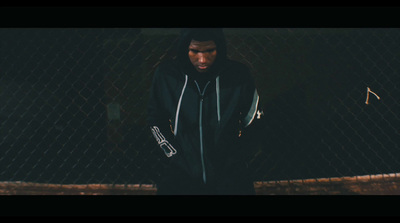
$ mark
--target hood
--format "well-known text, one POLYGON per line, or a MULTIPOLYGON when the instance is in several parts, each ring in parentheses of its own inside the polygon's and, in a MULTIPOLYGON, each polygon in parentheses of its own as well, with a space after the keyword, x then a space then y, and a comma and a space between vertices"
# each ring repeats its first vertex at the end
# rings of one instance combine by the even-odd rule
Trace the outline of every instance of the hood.
POLYGON ((181 31, 179 42, 178 41, 177 58, 178 62, 183 72, 189 74, 197 74, 197 72, 191 63, 188 56, 188 49, 190 42, 194 39, 200 41, 205 41, 212 40, 216 43, 217 49, 217 57, 214 63, 211 68, 210 73, 214 73, 219 70, 221 66, 226 60, 227 56, 226 43, 225 37, 222 28, 183 28, 181 31))

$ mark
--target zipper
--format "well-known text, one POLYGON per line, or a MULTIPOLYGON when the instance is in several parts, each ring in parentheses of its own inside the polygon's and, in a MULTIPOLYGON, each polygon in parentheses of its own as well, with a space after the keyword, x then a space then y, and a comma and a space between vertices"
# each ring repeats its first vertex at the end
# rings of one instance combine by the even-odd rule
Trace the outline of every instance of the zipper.
POLYGON ((199 111, 199 125, 200 143, 200 151, 202 167, 203 181, 205 185, 206 183, 206 175, 204 158, 204 154, 203 139, 202 120, 202 115, 204 95, 206 89, 210 82, 210 81, 207 82, 202 92, 197 82, 195 81, 194 81, 200 94, 199 111))

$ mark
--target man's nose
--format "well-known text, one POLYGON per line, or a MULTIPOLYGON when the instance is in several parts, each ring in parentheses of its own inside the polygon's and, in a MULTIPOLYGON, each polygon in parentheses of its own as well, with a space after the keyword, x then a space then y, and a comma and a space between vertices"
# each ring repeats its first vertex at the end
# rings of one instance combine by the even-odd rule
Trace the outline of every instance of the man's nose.
POLYGON ((198 56, 198 61, 199 63, 203 63, 206 62, 206 58, 204 54, 203 53, 199 53, 198 56))

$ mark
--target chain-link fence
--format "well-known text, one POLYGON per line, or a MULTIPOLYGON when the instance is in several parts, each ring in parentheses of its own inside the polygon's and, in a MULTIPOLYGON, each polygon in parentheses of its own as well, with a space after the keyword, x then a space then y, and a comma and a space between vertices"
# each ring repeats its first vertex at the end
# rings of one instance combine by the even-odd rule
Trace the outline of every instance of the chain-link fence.
MULTIPOLYGON (((22 181, 67 184, 87 184, 91 183, 112 184, 152 184, 163 166, 159 151, 145 123, 148 94, 154 70, 162 60, 174 57, 179 29, 155 28, 91 28, 59 28, 18 28, 10 29, 2 28, 0 35, 0 181, 22 181)), ((271 28, 253 28, 249 29, 231 28, 224 30, 227 40, 229 57, 244 63, 250 68, 256 81, 268 126, 263 142, 251 163, 255 179, 259 181, 349 176, 400 172, 399 128, 400 70, 400 29, 271 28)))

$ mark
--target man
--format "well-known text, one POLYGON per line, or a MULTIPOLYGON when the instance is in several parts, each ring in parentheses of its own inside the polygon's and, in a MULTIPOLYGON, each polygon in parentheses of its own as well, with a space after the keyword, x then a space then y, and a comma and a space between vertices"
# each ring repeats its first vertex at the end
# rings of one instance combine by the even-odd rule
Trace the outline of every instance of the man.
POLYGON ((261 131, 256 125, 261 119, 262 113, 259 109, 259 97, 253 80, 248 69, 244 65, 226 58, 226 44, 222 29, 182 29, 178 47, 176 59, 161 63, 155 72, 148 107, 148 123, 159 146, 165 154, 168 160, 168 165, 157 184, 158 194, 255 194, 253 182, 248 171, 248 162, 255 150, 254 136, 261 131))

